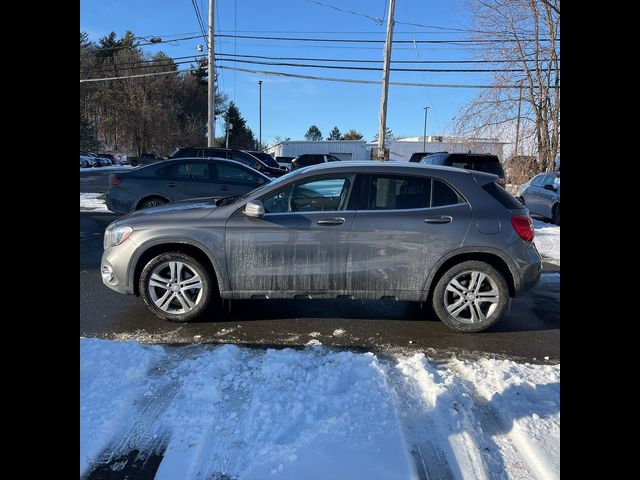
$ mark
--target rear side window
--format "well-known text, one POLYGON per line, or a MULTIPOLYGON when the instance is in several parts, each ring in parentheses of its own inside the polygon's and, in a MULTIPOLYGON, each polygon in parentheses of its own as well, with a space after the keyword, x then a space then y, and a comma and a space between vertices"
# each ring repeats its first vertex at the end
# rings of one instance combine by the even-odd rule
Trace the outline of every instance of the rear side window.
POLYGON ((430 205, 431 191, 431 179, 424 177, 373 177, 371 180, 368 205, 368 210, 403 209, 411 209, 428 208, 430 205))
POLYGON ((531 185, 535 186, 539 186, 538 187, 542 185, 542 182, 544 178, 544 175, 538 175, 531 181, 531 185))
POLYGON ((522 209, 523 205, 504 189, 498 185, 494 182, 489 182, 481 187, 503 206, 508 209, 522 209))
POLYGON ((174 166, 173 175, 174 178, 181 179, 209 180, 209 165, 204 162, 185 162, 174 166))
POLYGON ((237 166, 220 163, 216 165, 218 178, 222 182, 228 181, 253 184, 261 181, 262 177, 255 175, 248 170, 237 166))

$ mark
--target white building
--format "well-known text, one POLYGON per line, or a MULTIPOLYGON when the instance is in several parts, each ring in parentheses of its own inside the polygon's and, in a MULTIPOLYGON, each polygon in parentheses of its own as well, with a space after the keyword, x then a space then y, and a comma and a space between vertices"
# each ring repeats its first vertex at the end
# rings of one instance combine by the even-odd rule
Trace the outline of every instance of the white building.
POLYGON ((329 141, 284 141, 268 147, 264 150, 274 157, 293 157, 303 154, 331 154, 342 160, 362 160, 370 158, 367 149, 367 142, 363 140, 333 140, 329 141))
POLYGON ((408 161, 413 153, 420 152, 427 152, 431 153, 438 152, 461 153, 487 153, 497 155, 501 162, 503 161, 503 147, 504 143, 492 138, 464 138, 458 137, 426 136, 426 142, 423 142, 423 137, 411 137, 393 140, 388 146, 390 150, 389 160, 408 161))

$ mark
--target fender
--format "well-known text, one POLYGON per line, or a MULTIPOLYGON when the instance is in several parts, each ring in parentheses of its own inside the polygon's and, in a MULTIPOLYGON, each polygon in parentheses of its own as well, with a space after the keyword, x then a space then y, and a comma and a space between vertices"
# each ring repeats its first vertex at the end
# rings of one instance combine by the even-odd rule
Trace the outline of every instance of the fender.
POLYGON ((226 280, 223 276, 219 262, 206 246, 196 240, 190 239, 186 240, 182 237, 158 237, 140 244, 132 257, 127 270, 126 288, 128 293, 133 294, 134 290, 133 281, 136 267, 143 254, 151 248, 158 245, 169 244, 182 244, 189 245, 198 249, 207 256, 213 266, 214 271, 220 291, 229 290, 226 280))
POLYGON ((520 277, 516 266, 512 259, 502 251, 496 248, 481 246, 466 246, 450 251, 440 258, 436 264, 430 270, 425 281, 423 289, 423 297, 422 301, 426 302, 428 298, 434 277, 442 265, 449 260, 459 255, 466 254, 472 254, 477 253, 490 254, 498 257, 505 262, 510 272, 514 282, 514 292, 517 293, 520 289, 520 277))

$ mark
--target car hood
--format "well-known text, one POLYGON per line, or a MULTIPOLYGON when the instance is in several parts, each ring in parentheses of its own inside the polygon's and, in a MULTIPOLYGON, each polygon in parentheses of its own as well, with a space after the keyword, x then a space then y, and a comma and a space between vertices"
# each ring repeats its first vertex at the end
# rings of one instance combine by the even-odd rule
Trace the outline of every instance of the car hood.
POLYGON ((217 208, 214 203, 217 198, 209 197, 203 197, 174 202, 160 206, 146 209, 138 210, 122 217, 117 220, 117 224, 125 224, 130 225, 146 223, 154 223, 160 221, 180 219, 181 220, 196 220, 204 217, 208 215, 217 208))

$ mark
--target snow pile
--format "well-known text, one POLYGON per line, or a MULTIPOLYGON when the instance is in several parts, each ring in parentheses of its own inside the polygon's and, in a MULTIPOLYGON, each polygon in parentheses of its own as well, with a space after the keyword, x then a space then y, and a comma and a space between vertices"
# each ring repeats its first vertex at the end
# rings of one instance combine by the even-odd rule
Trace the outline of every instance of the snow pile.
POLYGON ((131 422, 136 413, 132 406, 134 400, 142 395, 144 382, 149 368, 162 354, 162 348, 155 346, 142 346, 132 342, 124 343, 93 339, 81 338, 80 345, 80 474, 86 471, 91 461, 103 451, 126 424, 131 422))
POLYGON ((560 264, 560 227, 534 219, 533 222, 535 233, 534 242, 543 259, 551 263, 560 264))
POLYGON ((518 364, 502 360, 432 362, 420 354, 379 357, 371 353, 339 352, 315 345, 301 350, 260 350, 234 346, 193 345, 186 347, 140 346, 132 342, 81 339, 81 473, 100 463, 119 469, 116 459, 136 450, 143 459, 152 453, 162 457, 154 477, 158 479, 240 478, 244 479, 293 478, 318 479, 517 478, 559 478, 559 366, 518 364))
POLYGON ((104 196, 104 194, 100 193, 80 193, 80 209, 85 211, 100 212, 110 212, 106 206, 104 196))

